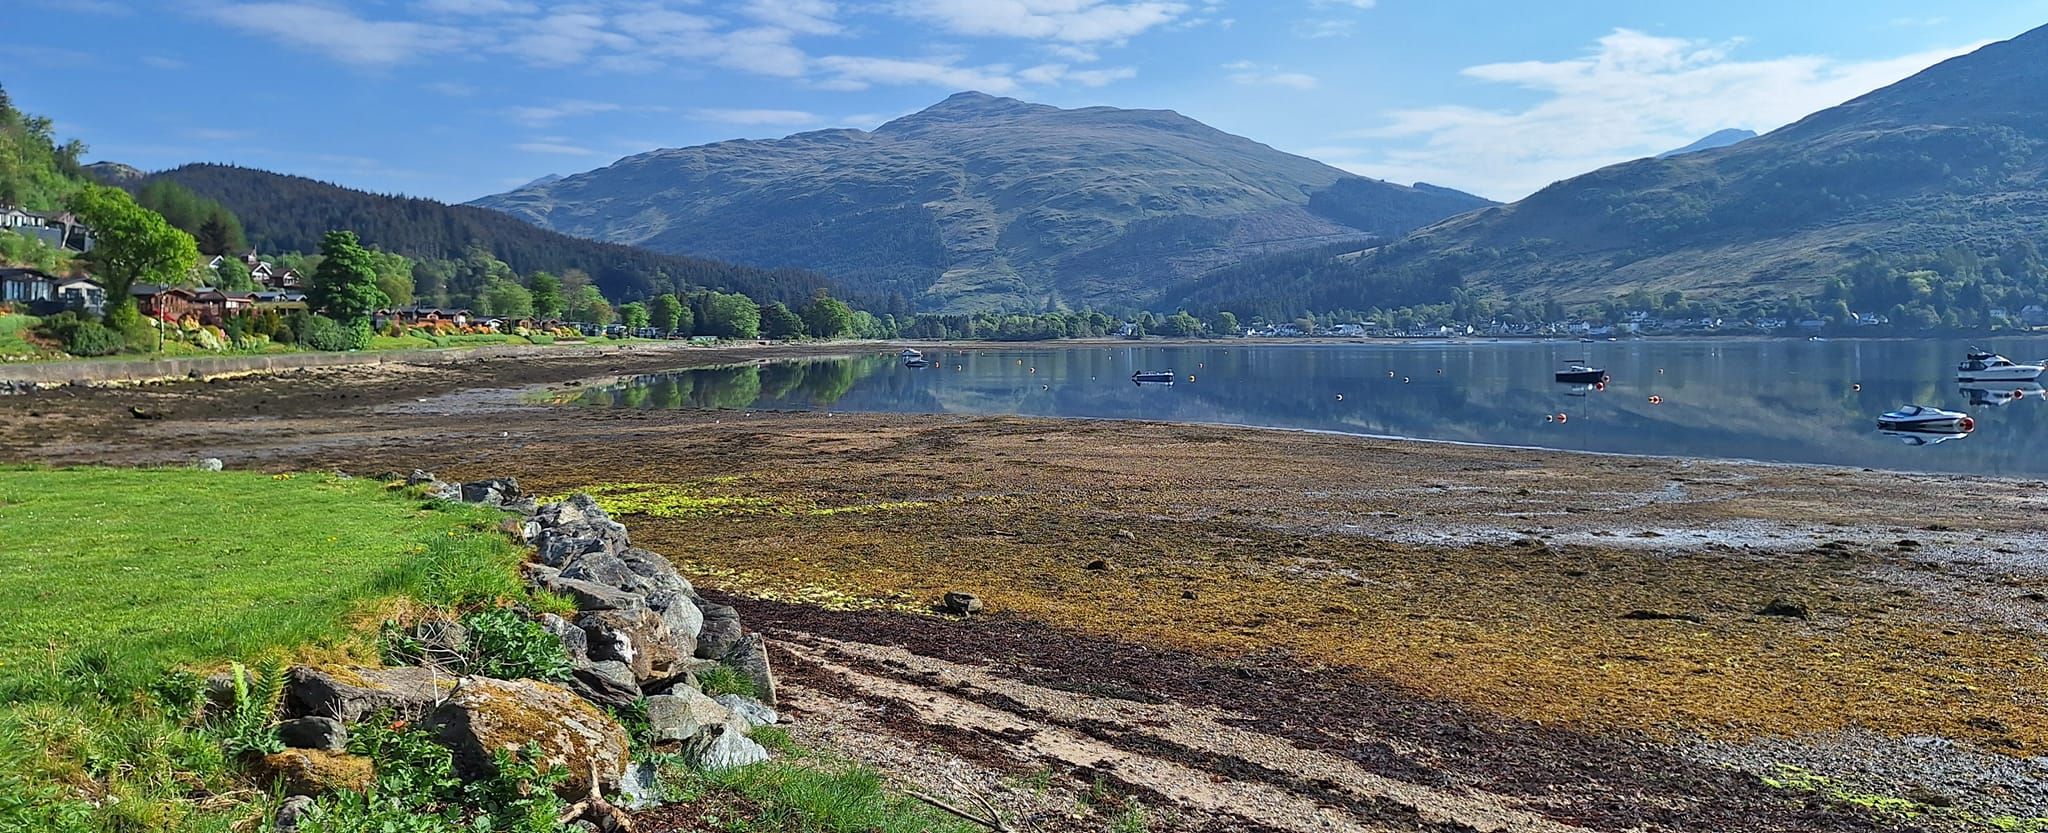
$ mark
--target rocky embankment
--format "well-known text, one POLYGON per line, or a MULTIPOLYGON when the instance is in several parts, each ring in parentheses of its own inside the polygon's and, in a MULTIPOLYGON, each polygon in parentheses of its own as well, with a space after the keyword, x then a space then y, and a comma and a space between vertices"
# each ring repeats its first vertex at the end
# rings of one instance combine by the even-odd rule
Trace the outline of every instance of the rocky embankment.
MULTIPOLYGON (((529 586, 574 600, 574 616, 517 610, 559 641, 567 666, 566 680, 500 679, 477 673, 480 651, 462 621, 429 617, 396 631, 417 664, 377 668, 357 666, 299 666, 288 669, 276 716, 278 737, 288 749, 263 757, 255 768, 289 795, 275 817, 277 831, 297 831, 321 793, 370 787, 375 772, 369 758, 348 753, 350 728, 371 720, 420 726, 452 752, 459 776, 487 778, 506 753, 534 756, 527 763, 567 774, 555 788, 591 830, 630 830, 630 810, 658 802, 653 765, 634 755, 652 751, 674 754, 703 769, 721 769, 768 760, 769 752, 747 736, 755 727, 777 722, 774 679, 763 638, 745 628, 732 607, 705 601, 664 556, 632 545, 627 531, 585 494, 540 506, 508 478, 451 485, 417 471, 406 482, 430 495, 508 510, 505 531, 532 548, 534 560, 524 566, 529 586), (715 674, 756 694, 706 694, 704 679, 715 674), (638 751, 620 716, 632 715, 644 742, 638 751)), ((231 699, 238 686, 224 676, 212 686, 218 700, 231 699)))

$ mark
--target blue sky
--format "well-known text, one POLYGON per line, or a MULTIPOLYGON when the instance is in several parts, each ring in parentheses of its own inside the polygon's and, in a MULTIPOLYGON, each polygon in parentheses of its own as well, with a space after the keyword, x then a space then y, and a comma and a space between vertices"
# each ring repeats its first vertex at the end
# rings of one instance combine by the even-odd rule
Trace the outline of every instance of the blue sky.
POLYGON ((1686 2, 1384 0, 0 0, 0 30, 10 47, 0 80, 22 108, 53 117, 64 135, 87 141, 92 155, 155 170, 193 161, 234 162, 377 190, 464 201, 547 174, 589 170, 636 151, 837 126, 868 128, 967 88, 1061 105, 1174 109, 1220 128, 1370 176, 1460 187, 1497 199, 1514 199, 1559 178, 1680 145, 1725 126, 1767 130, 1903 77, 1942 59, 2048 22, 2048 0, 1686 2))

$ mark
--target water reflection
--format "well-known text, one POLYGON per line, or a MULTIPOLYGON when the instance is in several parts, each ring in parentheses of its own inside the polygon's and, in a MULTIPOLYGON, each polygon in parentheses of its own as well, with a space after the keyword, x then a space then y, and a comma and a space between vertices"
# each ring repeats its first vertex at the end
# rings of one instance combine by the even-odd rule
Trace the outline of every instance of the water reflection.
MULTIPOLYGON (((2048 431, 2048 395, 2039 387, 1956 387, 1953 370, 1968 343, 1920 341, 1770 341, 1671 342, 1109 347, 998 351, 925 350, 916 368, 894 352, 846 359, 798 361, 659 374, 581 393, 583 404, 635 408, 754 408, 1151 419, 1291 428, 1593 451, 1733 458, 2028 476, 2048 475, 2038 438, 2048 431), (1909 403, 1969 412, 1978 422, 1972 442, 1912 442, 1875 431, 1874 417, 1909 403), (1558 384, 1554 373, 1575 363, 1603 369, 1604 384, 1558 384), (1171 384, 1134 384, 1133 373, 1180 367, 1171 384)), ((2008 353, 2033 355, 2048 348, 2048 339, 2012 339, 1996 345, 2008 353)))

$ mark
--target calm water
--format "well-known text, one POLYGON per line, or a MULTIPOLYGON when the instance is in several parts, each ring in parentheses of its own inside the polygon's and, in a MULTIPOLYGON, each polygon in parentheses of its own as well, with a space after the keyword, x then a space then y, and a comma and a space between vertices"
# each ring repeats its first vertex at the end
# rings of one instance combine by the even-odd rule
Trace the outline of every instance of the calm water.
MULTIPOLYGON (((2011 390, 1972 393, 1953 382, 1954 368, 1971 342, 1758 340, 1347 345, 1100 346, 1006 351, 926 351, 933 366, 912 370, 891 354, 657 374, 582 393, 584 405, 638 408, 748 408, 1145 419, 1275 427, 1590 451, 1713 457, 2048 478, 2048 397, 2037 387, 2008 402, 2011 390), (1965 411, 1978 421, 1974 434, 1938 444, 1911 446, 1875 430, 1875 416, 1909 402, 1965 411), (1551 372, 1581 358, 1607 370, 1613 381, 1599 391, 1555 384, 1551 372), (1176 370, 1177 384, 1137 386, 1128 379, 1133 370, 1176 370)), ((2025 363, 2048 355, 2048 339, 1980 339, 1975 342, 2025 363)))

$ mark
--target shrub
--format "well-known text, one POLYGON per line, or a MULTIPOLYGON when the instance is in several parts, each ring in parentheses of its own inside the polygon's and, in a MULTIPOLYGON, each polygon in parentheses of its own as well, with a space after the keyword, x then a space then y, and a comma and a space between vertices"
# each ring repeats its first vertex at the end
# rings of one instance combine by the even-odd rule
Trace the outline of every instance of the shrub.
POLYGON ((469 672, 501 679, 527 678, 546 681, 562 681, 568 678, 572 668, 561 641, 536 622, 527 619, 511 609, 497 608, 472 613, 463 617, 462 622, 467 630, 472 661, 469 672))
POLYGON ((127 339, 113 330, 97 322, 83 321, 63 341, 66 352, 80 356, 103 356, 118 353, 126 347, 127 339))
POLYGON ((307 318, 298 332, 298 342, 311 349, 323 351, 342 351, 350 349, 351 338, 341 324, 326 316, 314 315, 307 318))

